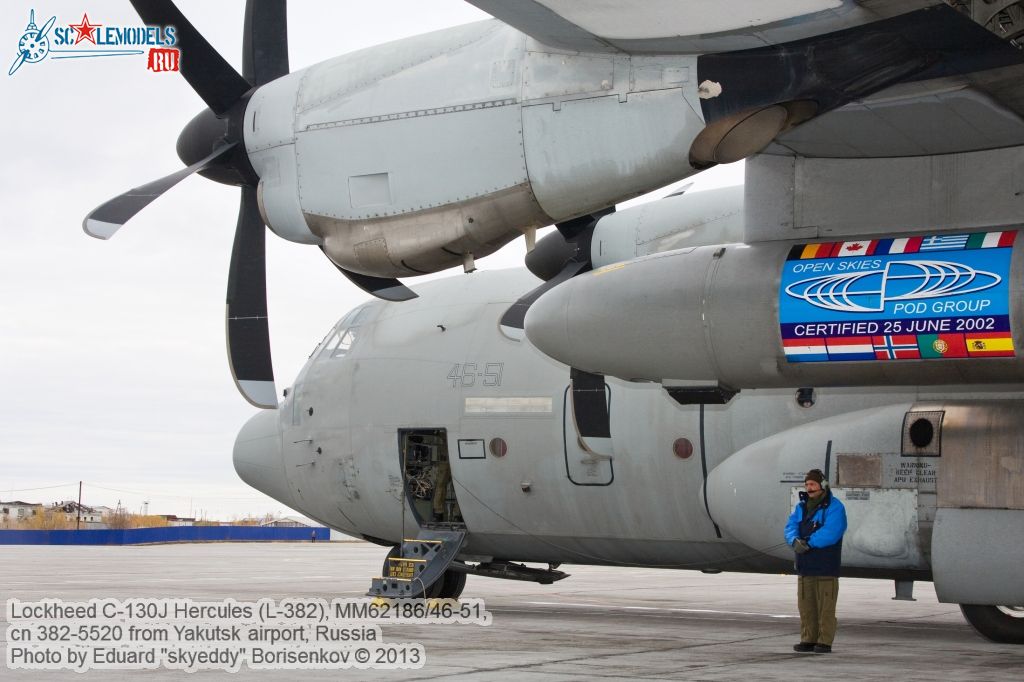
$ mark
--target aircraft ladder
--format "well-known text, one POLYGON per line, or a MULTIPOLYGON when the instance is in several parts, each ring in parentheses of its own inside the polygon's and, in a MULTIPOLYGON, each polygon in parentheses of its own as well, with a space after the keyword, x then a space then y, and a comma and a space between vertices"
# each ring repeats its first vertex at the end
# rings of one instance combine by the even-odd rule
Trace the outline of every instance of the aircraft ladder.
POLYGON ((420 598, 429 594, 429 588, 441 578, 454 560, 464 541, 466 532, 457 530, 424 529, 420 530, 417 539, 403 539, 401 551, 398 556, 388 556, 387 561, 387 575, 373 579, 368 596, 391 598, 420 598))

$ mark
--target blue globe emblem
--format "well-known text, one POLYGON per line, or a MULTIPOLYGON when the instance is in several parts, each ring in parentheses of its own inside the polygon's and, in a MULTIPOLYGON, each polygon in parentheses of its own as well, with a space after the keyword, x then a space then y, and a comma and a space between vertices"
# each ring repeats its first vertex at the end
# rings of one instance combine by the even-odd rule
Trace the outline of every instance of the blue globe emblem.
POLYGON ((790 297, 802 300, 818 308, 845 313, 883 313, 888 302, 920 300, 976 293, 998 285, 1003 279, 997 274, 976 269, 961 263, 942 261, 919 260, 887 263, 883 269, 824 275, 799 281, 786 286, 785 293, 790 297))

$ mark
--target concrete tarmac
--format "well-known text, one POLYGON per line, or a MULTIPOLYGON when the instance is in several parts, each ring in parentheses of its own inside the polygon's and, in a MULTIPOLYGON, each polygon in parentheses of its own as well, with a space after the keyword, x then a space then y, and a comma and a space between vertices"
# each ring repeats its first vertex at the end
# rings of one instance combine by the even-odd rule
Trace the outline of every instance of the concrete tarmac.
MULTIPOLYGON (((891 582, 842 579, 838 606, 839 630, 832 655, 798 654, 790 648, 799 638, 794 576, 744 574, 707 575, 677 570, 562 566, 572 577, 548 586, 470 576, 463 597, 482 597, 493 617, 492 625, 385 625, 384 642, 419 642, 426 648, 426 665, 420 670, 292 670, 250 671, 244 664, 234 679, 283 680, 479 680, 691 679, 698 680, 970 680, 1019 680, 1024 670, 1024 647, 994 644, 979 638, 963 619, 957 606, 938 603, 929 582, 915 585, 916 602, 894 601, 891 582)), ((0 550, 0 599, 86 601, 91 598, 180 597, 210 601, 231 598, 241 602, 290 597, 331 599, 364 595, 373 576, 379 575, 386 548, 359 542, 310 544, 212 544, 115 547, 3 546, 0 550)), ((225 671, 182 672, 168 669, 88 672, 14 670, 0 666, 1 680, 95 679, 104 680, 231 679, 225 671)), ((3 658, 9 646, 5 613, 3 658)))

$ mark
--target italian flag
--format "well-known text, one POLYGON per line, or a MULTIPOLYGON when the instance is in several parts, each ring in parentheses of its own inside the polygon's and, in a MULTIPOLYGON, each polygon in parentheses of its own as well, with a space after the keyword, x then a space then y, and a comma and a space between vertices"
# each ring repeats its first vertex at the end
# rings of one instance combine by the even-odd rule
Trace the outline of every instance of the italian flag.
POLYGON ((1017 231, 1001 231, 999 232, 975 233, 970 235, 967 242, 966 249, 992 248, 1005 247, 1012 247, 1017 231))

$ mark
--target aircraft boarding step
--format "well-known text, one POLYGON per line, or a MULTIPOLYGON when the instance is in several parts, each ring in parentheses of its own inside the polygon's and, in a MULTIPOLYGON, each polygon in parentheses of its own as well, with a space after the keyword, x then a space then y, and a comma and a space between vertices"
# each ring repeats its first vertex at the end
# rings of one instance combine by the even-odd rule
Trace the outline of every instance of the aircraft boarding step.
POLYGON ((428 593, 429 587, 442 577, 454 560, 465 539, 466 531, 430 529, 422 528, 416 539, 404 539, 399 556, 389 556, 386 561, 387 575, 373 579, 368 596, 392 598, 418 598, 428 593))

